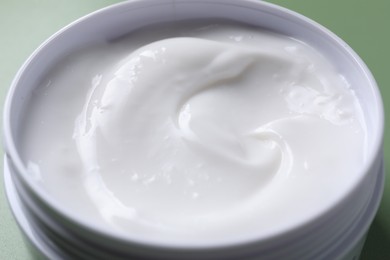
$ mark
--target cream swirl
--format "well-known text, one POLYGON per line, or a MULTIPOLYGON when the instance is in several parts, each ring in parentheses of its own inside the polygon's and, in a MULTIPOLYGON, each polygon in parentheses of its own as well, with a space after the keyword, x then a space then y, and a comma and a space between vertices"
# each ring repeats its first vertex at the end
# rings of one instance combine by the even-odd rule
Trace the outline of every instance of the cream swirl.
POLYGON ((305 100, 311 102, 313 95, 319 91, 312 88, 298 87, 297 84, 309 81, 319 88, 322 83, 310 71, 310 64, 307 60, 289 55, 252 48, 214 41, 194 38, 172 38, 151 43, 135 51, 119 63, 105 79, 97 78, 75 127, 75 139, 85 170, 85 184, 89 195, 108 220, 116 217, 154 222, 142 214, 148 210, 138 203, 135 194, 129 198, 121 197, 121 192, 106 185, 103 176, 126 174, 131 176, 131 187, 143 196, 142 204, 154 205, 156 196, 160 204, 168 206, 159 209, 160 219, 169 218, 173 210, 182 215, 181 220, 186 225, 186 219, 192 220, 198 215, 213 215, 218 211, 235 208, 235 204, 239 205, 258 196, 269 186, 270 182, 290 175, 294 159, 290 145, 282 131, 276 130, 280 122, 287 122, 283 129, 290 129, 300 117, 315 122, 311 115, 334 119, 333 111, 343 109, 322 99, 324 105, 318 108, 301 103, 305 100), (284 102, 294 113, 289 116, 273 113, 272 119, 268 120, 264 110, 269 108, 264 104, 266 97, 276 92, 287 92, 284 102), (296 79, 297 75, 305 79, 295 83, 293 89, 288 79, 296 79), (197 51, 190 51, 195 46, 197 51), (302 95, 295 95, 298 90, 302 95))

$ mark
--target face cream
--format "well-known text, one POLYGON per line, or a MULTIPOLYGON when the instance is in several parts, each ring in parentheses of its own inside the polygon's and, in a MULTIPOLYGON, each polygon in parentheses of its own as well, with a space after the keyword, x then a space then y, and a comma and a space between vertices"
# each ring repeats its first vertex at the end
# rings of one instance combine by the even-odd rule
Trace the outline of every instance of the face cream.
POLYGON ((248 0, 150 0, 146 1, 126 1, 88 15, 65 27, 42 44, 21 67, 12 84, 4 108, 4 174, 7 196, 14 215, 29 242, 47 259, 189 259, 260 259, 264 260, 283 259, 335 259, 350 260, 358 258, 367 231, 377 211, 383 189, 384 172, 382 167, 383 109, 377 85, 366 65, 342 40, 318 24, 294 12, 262 1, 248 0))
POLYGON ((205 244, 215 241, 232 241, 242 237, 264 237, 322 214, 351 188, 351 181, 366 161, 366 128, 359 102, 349 83, 327 58, 305 42, 262 29, 219 21, 159 25, 143 28, 126 37, 68 55, 45 76, 30 98, 21 133, 21 153, 29 174, 56 201, 69 209, 77 209, 75 214, 104 229, 112 230, 125 236, 185 245, 199 241, 205 244))

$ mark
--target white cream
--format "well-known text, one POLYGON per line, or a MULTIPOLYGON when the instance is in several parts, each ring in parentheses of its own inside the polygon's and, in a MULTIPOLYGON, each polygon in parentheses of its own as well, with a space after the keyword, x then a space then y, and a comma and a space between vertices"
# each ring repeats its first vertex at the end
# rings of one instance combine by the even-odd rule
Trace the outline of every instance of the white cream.
POLYGON ((348 83, 320 53, 300 41, 254 28, 223 23, 208 26, 190 23, 172 27, 168 25, 139 31, 126 38, 95 48, 70 55, 49 74, 31 100, 23 134, 24 158, 32 175, 58 202, 105 229, 111 229, 130 237, 140 237, 156 241, 173 241, 184 244, 196 241, 225 241, 241 237, 264 236, 319 214, 341 196, 364 161, 365 128, 358 101, 348 83))

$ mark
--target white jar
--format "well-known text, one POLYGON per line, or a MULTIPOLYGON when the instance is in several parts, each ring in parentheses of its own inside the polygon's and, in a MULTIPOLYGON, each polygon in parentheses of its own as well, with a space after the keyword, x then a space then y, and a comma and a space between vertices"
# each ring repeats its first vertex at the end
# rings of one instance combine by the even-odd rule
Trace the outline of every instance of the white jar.
POLYGON ((39 47, 20 70, 14 80, 6 102, 4 118, 5 172, 7 194, 15 216, 26 235, 44 256, 52 259, 63 258, 92 259, 153 258, 177 259, 357 259, 365 236, 378 207, 383 187, 382 150, 383 126, 383 110, 380 95, 376 84, 369 71, 359 57, 343 42, 330 32, 307 18, 283 8, 259 1, 226 1, 218 0, 184 1, 129 1, 100 10, 77 21, 60 31, 39 47), (112 232, 107 232, 95 226, 90 225, 87 219, 79 219, 42 191, 28 174, 19 154, 20 147, 17 137, 26 100, 48 69, 65 55, 76 49, 98 42, 115 39, 143 26, 168 21, 178 21, 188 19, 208 19, 220 18, 247 23, 257 26, 304 41, 323 53, 349 81, 361 104, 367 125, 368 144, 367 162, 353 181, 353 188, 322 215, 316 218, 308 219, 306 223, 282 231, 264 239, 238 240, 234 244, 202 246, 195 245, 186 247, 160 245, 146 241, 129 240, 112 232))

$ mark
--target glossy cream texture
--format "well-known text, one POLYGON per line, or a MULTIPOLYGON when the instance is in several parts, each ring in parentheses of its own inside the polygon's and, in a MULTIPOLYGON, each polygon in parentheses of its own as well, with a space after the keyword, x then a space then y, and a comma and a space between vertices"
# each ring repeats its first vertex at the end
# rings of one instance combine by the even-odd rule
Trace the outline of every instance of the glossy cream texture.
POLYGON ((358 101, 345 78, 318 52, 306 44, 294 39, 254 28, 226 23, 212 24, 189 23, 178 26, 168 25, 141 30, 125 38, 70 55, 56 66, 46 77, 35 91, 29 105, 23 135, 23 156, 30 174, 51 196, 73 214, 86 219, 91 223, 127 236, 156 241, 184 243, 234 240, 241 237, 265 236, 319 214, 342 196, 358 173, 364 161, 365 126, 358 101))

